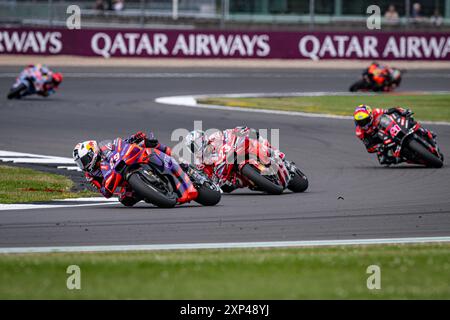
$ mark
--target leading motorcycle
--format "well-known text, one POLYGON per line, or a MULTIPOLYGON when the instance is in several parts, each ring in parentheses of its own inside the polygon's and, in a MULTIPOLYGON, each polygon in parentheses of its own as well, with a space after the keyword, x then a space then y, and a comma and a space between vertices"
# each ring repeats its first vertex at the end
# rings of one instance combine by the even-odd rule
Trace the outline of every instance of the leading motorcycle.
POLYGON ((370 74, 366 70, 363 74, 361 79, 352 84, 349 89, 350 92, 355 92, 360 91, 364 92, 371 91, 376 91, 374 92, 381 91, 388 92, 392 91, 396 88, 399 87, 402 80, 402 74, 406 72, 405 70, 395 69, 397 68, 390 68, 390 78, 384 85, 380 87, 372 78, 370 74))

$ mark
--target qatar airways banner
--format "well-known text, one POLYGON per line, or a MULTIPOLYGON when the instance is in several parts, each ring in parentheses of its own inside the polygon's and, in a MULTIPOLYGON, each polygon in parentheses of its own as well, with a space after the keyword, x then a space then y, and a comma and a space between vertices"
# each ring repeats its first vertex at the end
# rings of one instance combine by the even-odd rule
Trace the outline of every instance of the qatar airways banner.
POLYGON ((96 56, 107 58, 114 57, 136 57, 149 58, 153 57, 184 58, 249 58, 272 59, 309 59, 313 60, 332 59, 405 60, 450 60, 450 33, 414 33, 350 32, 250 32, 162 30, 139 30, 127 29, 121 30, 83 29, 79 30, 53 29, 0 28, 0 54, 30 54, 96 56))

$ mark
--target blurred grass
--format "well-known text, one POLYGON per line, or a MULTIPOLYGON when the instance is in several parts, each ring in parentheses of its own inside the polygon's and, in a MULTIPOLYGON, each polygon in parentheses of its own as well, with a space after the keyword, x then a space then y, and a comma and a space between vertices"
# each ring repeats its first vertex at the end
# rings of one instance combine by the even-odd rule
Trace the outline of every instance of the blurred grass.
POLYGON ((59 175, 41 172, 26 168, 13 167, 0 165, 0 203, 24 203, 31 202, 48 201, 57 199, 72 198, 87 196, 91 196, 94 194, 88 191, 76 192, 72 192, 73 182, 66 177, 59 175))
POLYGON ((216 97, 204 99, 200 99, 199 102, 205 104, 262 109, 294 111, 314 113, 320 113, 351 116, 356 106, 363 104, 369 105, 373 108, 386 108, 398 106, 412 109, 415 113, 416 120, 443 121, 450 121, 450 94, 408 94, 392 93, 390 94, 362 95, 356 96, 320 96, 298 97, 275 97, 253 98, 228 98, 216 97))
POLYGON ((0 299, 286 299, 450 299, 450 243, 442 244, 332 247, 312 248, 244 249, 111 253, 72 253, 0 255, 0 299), (66 270, 69 265, 78 265, 81 269, 81 290, 67 290, 66 285, 67 275, 66 270), (365 271, 369 265, 378 265, 381 269, 381 290, 367 290, 366 282, 369 275, 365 271))

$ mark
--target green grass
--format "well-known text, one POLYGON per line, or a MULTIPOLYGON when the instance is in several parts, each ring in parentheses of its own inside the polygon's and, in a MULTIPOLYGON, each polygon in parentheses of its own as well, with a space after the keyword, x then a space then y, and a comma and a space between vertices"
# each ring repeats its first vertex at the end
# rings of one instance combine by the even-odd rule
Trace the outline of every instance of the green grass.
POLYGON ((415 112, 415 117, 419 120, 442 121, 450 121, 450 94, 393 94, 362 95, 364 96, 325 96, 303 97, 279 97, 257 98, 211 98, 198 100, 200 103, 218 105, 263 109, 268 109, 305 112, 314 113, 322 113, 340 115, 352 115, 355 107, 361 104, 366 104, 376 108, 387 108, 397 106, 407 107, 411 109, 415 112))
POLYGON ((24 203, 44 201, 48 201, 56 199, 73 198, 93 195, 93 193, 87 191, 77 192, 72 192, 73 182, 69 179, 63 176, 41 172, 26 168, 13 167, 0 165, 0 203, 24 203))
POLYGON ((0 255, 0 299, 83 299, 87 298, 102 299, 311 299, 450 299, 450 244, 429 244, 423 245, 361 246, 341 247, 309 248, 208 250, 155 252, 42 254, 0 255), (67 290, 66 285, 66 270, 69 265, 78 265, 81 269, 81 290, 67 290), (379 265, 381 269, 381 290, 369 290, 366 285, 367 277, 366 270, 369 265, 379 265))

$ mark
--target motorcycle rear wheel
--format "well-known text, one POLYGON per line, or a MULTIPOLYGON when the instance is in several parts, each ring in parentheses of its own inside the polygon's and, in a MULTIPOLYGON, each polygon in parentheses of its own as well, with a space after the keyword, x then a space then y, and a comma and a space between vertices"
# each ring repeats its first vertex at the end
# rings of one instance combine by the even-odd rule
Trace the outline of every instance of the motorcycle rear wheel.
POLYGON ((437 157, 429 151, 420 143, 414 139, 412 139, 408 142, 407 147, 415 153, 416 153, 419 158, 423 161, 424 161, 426 166, 428 167, 437 168, 441 168, 443 165, 443 161, 437 157))
POLYGON ((136 193, 147 201, 159 207, 164 208, 171 208, 175 206, 177 202, 177 197, 174 193, 170 193, 165 194, 160 190, 154 186, 143 176, 144 174, 143 170, 138 170, 130 175, 128 178, 128 182, 136 193))
POLYGON ((242 174, 244 175, 250 180, 260 189, 268 193, 269 194, 278 195, 282 193, 284 189, 283 187, 272 182, 268 179, 259 173, 252 165, 248 164, 247 164, 243 166, 242 170, 242 174))

